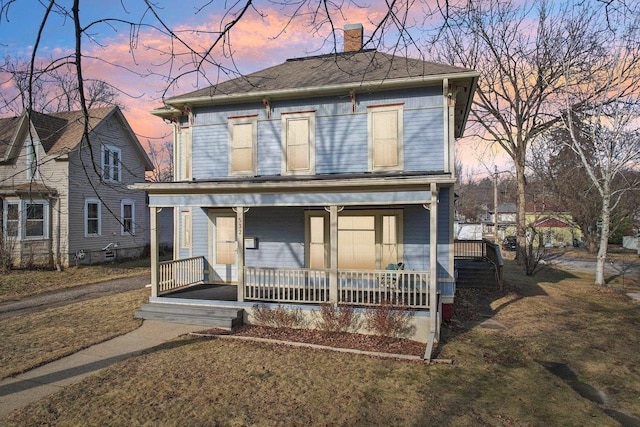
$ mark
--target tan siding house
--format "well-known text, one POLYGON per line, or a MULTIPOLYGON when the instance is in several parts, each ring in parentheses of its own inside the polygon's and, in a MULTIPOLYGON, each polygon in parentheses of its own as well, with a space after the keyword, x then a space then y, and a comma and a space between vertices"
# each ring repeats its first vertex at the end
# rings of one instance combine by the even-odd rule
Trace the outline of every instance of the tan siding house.
POLYGON ((54 265, 67 266, 71 264, 90 263, 140 256, 149 242, 149 225, 145 192, 127 189, 130 184, 144 180, 145 172, 152 170, 151 162, 118 107, 109 107, 89 110, 89 138, 83 136, 84 116, 81 111, 46 114, 32 112, 19 117, 0 119, 0 204, 2 208, 2 246, 12 254, 12 263, 19 266, 40 265, 54 265))

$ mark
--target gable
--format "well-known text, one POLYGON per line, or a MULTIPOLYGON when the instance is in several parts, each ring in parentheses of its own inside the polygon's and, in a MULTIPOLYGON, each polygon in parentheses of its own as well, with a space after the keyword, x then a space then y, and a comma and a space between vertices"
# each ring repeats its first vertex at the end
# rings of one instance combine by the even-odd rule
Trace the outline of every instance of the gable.
POLYGON ((10 152, 15 138, 18 131, 19 125, 21 121, 21 117, 15 116, 17 117, 5 118, 0 118, 0 161, 6 161, 9 153, 10 152))

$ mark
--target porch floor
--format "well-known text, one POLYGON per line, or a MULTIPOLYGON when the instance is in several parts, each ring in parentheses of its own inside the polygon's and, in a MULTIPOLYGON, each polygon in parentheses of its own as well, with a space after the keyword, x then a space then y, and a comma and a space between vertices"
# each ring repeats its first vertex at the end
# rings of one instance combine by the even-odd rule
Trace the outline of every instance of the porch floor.
POLYGON ((231 301, 237 301, 237 286, 233 285, 207 284, 198 284, 186 288, 160 295, 164 298, 204 300, 231 301))

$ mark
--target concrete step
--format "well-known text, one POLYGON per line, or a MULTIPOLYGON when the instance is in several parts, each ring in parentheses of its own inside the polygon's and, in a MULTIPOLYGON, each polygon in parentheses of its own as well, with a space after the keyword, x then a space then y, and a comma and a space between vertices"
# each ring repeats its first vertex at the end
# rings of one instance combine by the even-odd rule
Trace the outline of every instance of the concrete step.
POLYGON ((145 303, 133 314, 137 318, 165 321, 175 323, 207 326, 228 329, 232 329, 243 324, 243 309, 239 309, 218 307, 196 306, 180 304, 162 303, 145 303))

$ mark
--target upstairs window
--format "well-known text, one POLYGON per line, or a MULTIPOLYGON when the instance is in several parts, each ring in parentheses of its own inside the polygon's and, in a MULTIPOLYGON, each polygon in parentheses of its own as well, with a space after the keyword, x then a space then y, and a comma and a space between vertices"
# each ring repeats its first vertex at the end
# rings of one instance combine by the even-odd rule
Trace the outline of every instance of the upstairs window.
POLYGON ((403 105, 389 105, 387 106, 371 106, 368 111, 369 147, 369 171, 402 170, 403 166, 403 105))
POLYGON ((32 141, 30 140, 26 142, 26 162, 27 180, 35 179, 39 177, 38 170, 38 157, 37 155, 38 151, 37 147, 40 143, 37 141, 32 141))
POLYGON ((177 162, 176 181, 187 180, 192 180, 192 131, 190 127, 184 127, 178 129, 176 137, 177 141, 176 147, 177 151, 177 162))
POLYGON ((85 199, 85 237, 94 236, 101 236, 101 204, 99 200, 95 199, 85 199))
POLYGON ((117 182, 121 181, 121 151, 118 147, 104 146, 102 148, 102 172, 103 180, 106 181, 117 182))
POLYGON ((126 199, 121 201, 121 235, 131 234, 131 235, 135 234, 135 202, 132 200, 126 199))
POLYGON ((229 118, 228 128, 229 136, 229 175, 235 175, 252 176, 256 175, 256 157, 257 135, 257 116, 229 118))
POLYGON ((311 174, 315 173, 315 112, 302 112, 300 113, 282 113, 282 151, 284 154, 282 165, 282 175, 305 174, 311 174))

